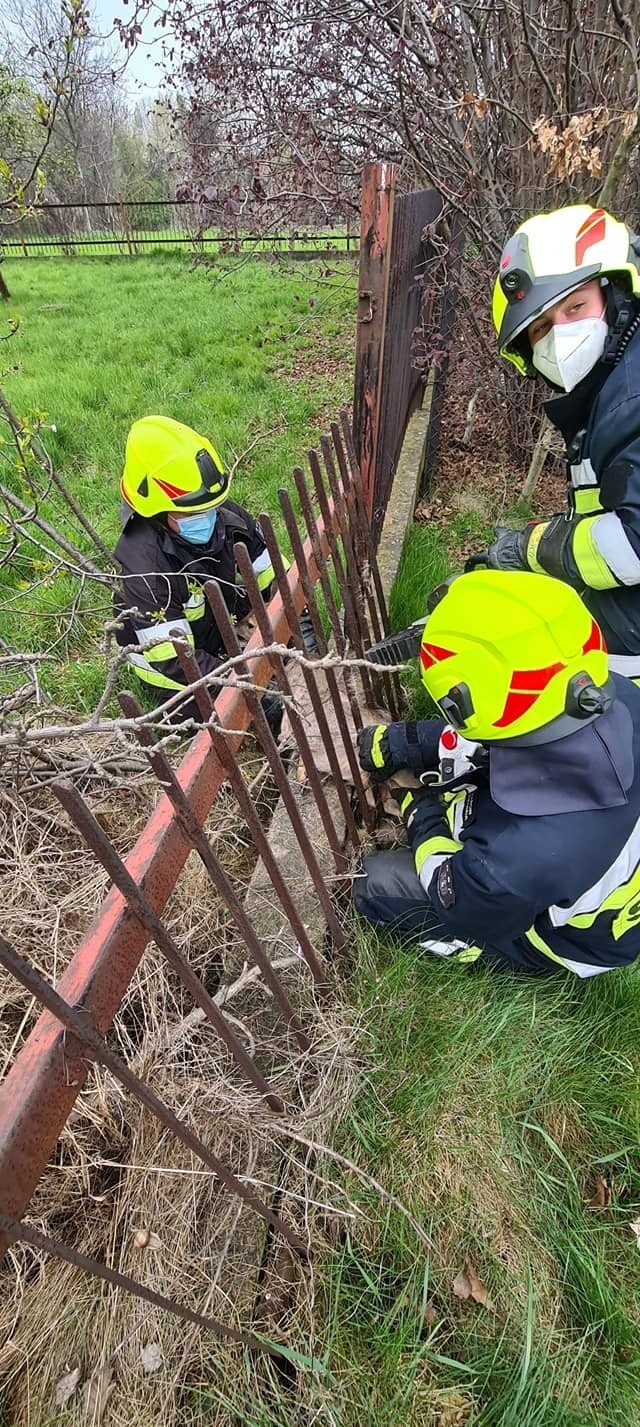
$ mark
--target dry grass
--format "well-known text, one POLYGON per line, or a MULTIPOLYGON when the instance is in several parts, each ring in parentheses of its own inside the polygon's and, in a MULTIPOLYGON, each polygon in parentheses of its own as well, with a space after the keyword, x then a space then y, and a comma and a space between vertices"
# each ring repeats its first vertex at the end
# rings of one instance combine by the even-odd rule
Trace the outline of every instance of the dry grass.
MULTIPOLYGON (((290 1321, 272 1313, 282 1297, 273 1285, 254 1313, 264 1241, 262 1222, 231 1198, 217 1180, 103 1070, 97 1070, 80 1096, 30 1206, 29 1220, 39 1229, 184 1303, 239 1327, 261 1321, 264 1331, 299 1348, 301 1334, 311 1335, 313 1278, 299 1276, 299 1307, 290 1321), (136 1248, 134 1233, 142 1228, 152 1236, 146 1248, 136 1248)), ((98 1420, 102 1412, 81 1386, 105 1370, 112 1375, 103 1421, 113 1424, 229 1422, 227 1406, 215 1407, 212 1389, 241 1398, 243 1381, 251 1399, 254 1365, 245 1365, 241 1351, 221 1346, 211 1336, 24 1245, 10 1250, 1 1273, 0 1374, 7 1418, 16 1427, 98 1420), (78 1386, 63 1412, 55 1406, 56 1383, 74 1367, 80 1367, 78 1386), (150 1343, 160 1346, 160 1369, 145 1374, 139 1353, 150 1343)), ((350 1213, 342 1192, 319 1180, 315 1154, 272 1135, 269 1111, 243 1081, 209 1024, 186 1020, 193 1003, 152 943, 131 982, 111 1035, 112 1045, 214 1151, 270 1201, 280 1185, 283 1214, 304 1229, 309 1217, 350 1213)), ((0 929, 49 979, 58 980, 102 900, 109 882, 56 802, 50 787, 30 781, 28 794, 7 785, 1 800, 3 860, 0 882, 0 929)), ((255 1038, 241 996, 229 1006, 237 1028, 296 1115, 296 1129, 317 1139, 345 1099, 351 1075, 349 1044, 341 1029, 315 1010, 307 973, 297 965, 288 975, 288 990, 313 1027, 313 1051, 302 1057, 282 1029, 255 1038)), ((197 857, 192 853, 167 907, 165 922, 211 993, 243 959, 243 948, 197 857)), ((155 781, 129 773, 122 783, 88 779, 87 800, 123 855, 130 849, 158 794, 155 781)), ((207 829, 238 893, 245 889, 256 857, 231 796, 223 789, 207 829)), ((4 975, 0 981, 0 1060, 10 1064, 37 1015, 27 995, 4 975)), ((267 819, 274 796, 262 765, 248 746, 243 770, 267 819)), ((253 983, 251 1004, 267 995, 253 983)))

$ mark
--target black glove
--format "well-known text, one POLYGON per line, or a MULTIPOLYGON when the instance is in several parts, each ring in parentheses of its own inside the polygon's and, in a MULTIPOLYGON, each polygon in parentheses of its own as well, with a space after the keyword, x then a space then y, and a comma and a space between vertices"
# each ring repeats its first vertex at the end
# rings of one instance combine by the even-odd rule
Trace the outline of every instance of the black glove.
POLYGON ((513 530, 508 528, 497 526, 494 532, 496 538, 489 548, 487 554, 487 563, 490 569, 512 571, 530 571, 526 556, 526 550, 531 530, 531 526, 521 530, 513 530))
POLYGON ((357 732, 358 755, 361 768, 368 773, 374 782, 382 782, 389 778, 395 771, 395 763, 390 753, 388 731, 388 725, 383 724, 365 726, 357 732))

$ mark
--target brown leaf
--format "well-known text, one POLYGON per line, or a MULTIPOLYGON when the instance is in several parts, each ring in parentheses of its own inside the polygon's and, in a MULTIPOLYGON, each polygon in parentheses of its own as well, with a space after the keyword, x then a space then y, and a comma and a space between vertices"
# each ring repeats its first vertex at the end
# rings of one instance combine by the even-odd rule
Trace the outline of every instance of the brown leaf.
POLYGON ((54 1399, 56 1407, 60 1408, 64 1408, 76 1389, 80 1376, 81 1369, 79 1365, 66 1373, 58 1382, 56 1386, 54 1399))
POLYGON ((157 1234, 145 1227, 139 1226, 133 1233, 133 1247, 139 1250, 148 1248, 159 1249, 161 1246, 161 1241, 157 1234))
POLYGON ((466 1300, 471 1299, 478 1304, 491 1308, 492 1306, 486 1287, 477 1274, 471 1261, 467 1260, 463 1269, 456 1277, 453 1283, 453 1291, 456 1297, 466 1300))
POLYGON ((423 1318, 423 1323, 425 1327, 431 1327, 441 1316, 438 1312, 432 1299, 430 1299, 426 1302, 423 1318))
POLYGON ((84 1390, 84 1406, 86 1418, 92 1427, 97 1427, 101 1420, 109 1398, 115 1386, 113 1379, 113 1368, 110 1363, 106 1363, 86 1382, 84 1390))
POLYGON ((594 1186, 593 1196, 586 1201, 588 1207, 596 1209, 604 1208, 609 1205, 611 1198, 611 1191, 607 1181, 603 1179, 600 1175, 595 1175, 593 1182, 594 1186))

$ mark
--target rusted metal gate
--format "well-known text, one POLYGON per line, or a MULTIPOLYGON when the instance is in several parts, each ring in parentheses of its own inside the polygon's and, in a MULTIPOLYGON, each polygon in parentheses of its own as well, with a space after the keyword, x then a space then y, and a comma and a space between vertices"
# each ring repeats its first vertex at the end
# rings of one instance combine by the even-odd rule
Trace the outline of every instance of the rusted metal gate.
MULTIPOLYGON (((395 165, 376 163, 364 168, 362 192, 357 342, 353 420, 353 434, 361 471, 364 496, 376 542, 391 493, 396 466, 409 418, 421 403, 426 375, 420 362, 412 361, 413 336, 420 324, 427 293, 422 279, 430 257, 427 231, 441 216, 445 204, 440 194, 430 189, 397 196, 395 165)), ((454 309, 452 297, 443 315, 437 310, 429 316, 429 324, 445 338, 442 316, 446 324, 446 340, 450 337, 454 309)), ((446 274, 438 273, 438 293, 446 293, 446 274)))
POLYGON ((366 668, 365 646, 387 630, 386 608, 376 566, 347 413, 316 450, 309 452, 310 483, 300 468, 293 473, 300 507, 299 522, 287 491, 280 491, 281 511, 293 550, 294 564, 286 570, 269 516, 260 519, 276 576, 277 592, 265 607, 243 546, 236 547, 238 562, 258 628, 242 651, 217 584, 205 588, 223 636, 236 683, 221 692, 214 703, 186 646, 181 651, 183 670, 207 726, 195 737, 178 771, 174 771, 132 694, 121 694, 121 703, 164 793, 125 864, 80 794, 68 780, 54 784, 56 795, 114 885, 56 988, 4 940, 0 938, 0 965, 40 1003, 42 1013, 0 1089, 0 1251, 20 1240, 236 1342, 261 1347, 259 1339, 191 1309, 35 1230, 23 1220, 35 1187, 92 1066, 103 1066, 257 1217, 297 1253, 306 1255, 309 1245, 290 1215, 269 1203, 241 1180, 114 1051, 106 1035, 148 941, 152 938, 232 1056, 238 1072, 277 1113, 283 1099, 237 1035, 233 1025, 192 970, 162 920, 163 909, 191 850, 195 849, 273 996, 294 1045, 306 1049, 310 1035, 205 833, 204 820, 224 781, 229 782, 320 999, 330 990, 330 966, 308 934, 287 881, 272 852, 235 755, 246 729, 252 726, 289 815, 335 951, 344 947, 343 928, 260 702, 260 692, 273 676, 286 702, 291 692, 285 645, 293 640, 335 781, 342 814, 338 824, 332 815, 301 717, 290 703, 288 713, 302 763, 321 818, 336 873, 340 877, 372 818, 344 710, 348 708, 356 728, 360 722, 358 681, 365 701, 383 701, 397 714, 397 690, 389 673, 366 668), (350 767, 353 797, 341 774, 338 756, 317 685, 317 668, 321 668, 350 767), (317 661, 305 659, 299 613, 307 605, 320 651, 317 661))

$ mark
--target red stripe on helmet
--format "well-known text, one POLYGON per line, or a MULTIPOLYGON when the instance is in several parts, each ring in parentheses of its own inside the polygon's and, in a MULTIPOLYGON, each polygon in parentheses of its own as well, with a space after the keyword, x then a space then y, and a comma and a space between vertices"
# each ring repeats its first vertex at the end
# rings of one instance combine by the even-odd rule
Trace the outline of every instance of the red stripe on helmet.
POLYGON ((540 669, 514 671, 502 715, 492 726, 498 728, 509 726, 526 713, 536 701, 555 675, 567 667, 564 663, 558 662, 553 665, 540 669))
POLYGON ((575 256, 576 266, 580 266, 588 249, 605 238, 606 228, 606 215, 604 210, 598 209, 589 216, 577 231, 576 236, 575 256))
POLYGON ((540 696, 539 693, 527 693, 510 690, 507 696, 504 709, 500 719, 494 722, 495 729, 509 726, 528 711, 540 696))
POLYGON ((510 689, 515 691, 540 692, 544 690, 556 673, 560 672, 566 665, 558 661, 553 665, 541 669, 525 670, 515 670, 512 675, 510 689))
POLYGON ((582 648, 582 652, 585 653, 595 650, 601 650, 606 652, 606 647, 602 633, 596 621, 592 620, 590 635, 582 648))
POLYGON ((167 496, 172 499, 187 494, 186 489, 176 487, 176 486, 157 477, 155 479, 156 483, 167 496))
POLYGON ((423 667, 427 669, 431 668, 434 664, 454 656, 455 651, 450 650, 424 641, 421 646, 420 655, 420 659, 423 667))

